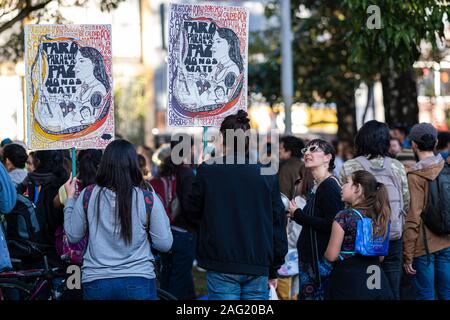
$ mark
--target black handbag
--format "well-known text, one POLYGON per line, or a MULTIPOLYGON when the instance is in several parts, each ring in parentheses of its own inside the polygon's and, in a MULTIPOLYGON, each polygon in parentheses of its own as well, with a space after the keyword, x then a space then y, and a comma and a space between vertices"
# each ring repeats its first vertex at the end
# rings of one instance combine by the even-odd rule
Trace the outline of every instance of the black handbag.
MULTIPOLYGON (((310 229, 310 243, 312 250, 311 249, 312 255, 312 268, 314 273, 314 277, 316 285, 319 287, 321 286, 321 281, 320 272, 318 252, 317 237, 317 233, 311 226, 310 229)), ((314 216, 315 211, 316 195, 314 195, 314 198, 312 202, 312 205, 308 213, 310 216, 314 216)))

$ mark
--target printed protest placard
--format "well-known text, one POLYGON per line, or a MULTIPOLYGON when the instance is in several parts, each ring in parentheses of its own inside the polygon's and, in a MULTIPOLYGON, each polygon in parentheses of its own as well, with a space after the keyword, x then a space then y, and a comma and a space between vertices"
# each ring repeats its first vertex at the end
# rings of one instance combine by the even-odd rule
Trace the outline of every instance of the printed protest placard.
POLYGON ((248 45, 248 18, 249 14, 247 8, 210 5, 191 5, 171 4, 169 12, 169 45, 168 68, 168 98, 167 125, 172 127, 193 126, 220 126, 224 117, 241 109, 247 110, 247 67, 248 45))
POLYGON ((35 150, 77 148, 104 148, 114 137, 114 120, 112 92, 112 76, 111 25, 27 25, 25 29, 25 55, 27 90, 27 144, 29 148, 35 150))

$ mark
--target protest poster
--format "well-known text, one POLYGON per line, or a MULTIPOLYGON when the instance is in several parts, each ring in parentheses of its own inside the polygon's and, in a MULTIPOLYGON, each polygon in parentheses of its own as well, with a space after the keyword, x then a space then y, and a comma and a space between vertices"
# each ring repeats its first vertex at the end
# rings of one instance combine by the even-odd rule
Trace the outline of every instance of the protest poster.
POLYGON ((209 5, 171 4, 169 12, 168 92, 168 107, 166 117, 167 125, 171 127, 200 126, 219 126, 225 116, 236 112, 240 109, 247 110, 247 68, 248 46, 248 20, 249 14, 247 8, 209 5))
POLYGON ((94 148, 104 148, 114 137, 114 119, 112 89, 111 25, 27 25, 25 29, 25 55, 27 94, 27 146, 33 150, 58 149, 75 148, 79 149, 94 148))

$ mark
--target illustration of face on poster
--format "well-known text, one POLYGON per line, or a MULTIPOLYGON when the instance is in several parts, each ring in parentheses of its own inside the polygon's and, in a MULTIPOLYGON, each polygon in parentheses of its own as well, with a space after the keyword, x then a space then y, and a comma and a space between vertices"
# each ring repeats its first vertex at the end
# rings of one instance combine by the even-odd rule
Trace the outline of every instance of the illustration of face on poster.
POLYGON ((52 37, 47 35, 41 36, 34 55, 26 58, 33 61, 29 69, 28 79, 30 84, 29 91, 31 103, 29 112, 31 139, 29 144, 33 145, 33 141, 39 142, 52 148, 71 141, 72 145, 83 147, 102 147, 112 138, 111 123, 113 129, 113 119, 111 118, 112 104, 111 92, 112 88, 110 60, 110 56, 105 57, 103 53, 95 47, 76 38, 63 36, 52 37), (105 60, 109 63, 108 67, 105 60))
POLYGON ((191 126, 202 125, 215 126, 219 124, 224 116, 239 109, 246 109, 247 71, 247 22, 248 14, 244 8, 232 7, 177 5, 171 5, 171 16, 174 23, 170 25, 171 31, 171 38, 169 48, 169 101, 168 126, 191 126), (235 21, 226 17, 227 12, 234 17, 235 21), (223 8, 221 17, 217 14, 219 9, 223 8), (199 17, 192 17, 196 11, 199 17))

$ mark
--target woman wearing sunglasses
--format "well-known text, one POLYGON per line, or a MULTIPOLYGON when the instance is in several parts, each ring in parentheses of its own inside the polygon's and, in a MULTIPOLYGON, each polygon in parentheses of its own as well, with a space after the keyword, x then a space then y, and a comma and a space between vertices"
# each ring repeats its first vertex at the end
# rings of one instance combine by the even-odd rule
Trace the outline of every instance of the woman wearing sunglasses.
POLYGON ((311 173, 314 178, 314 185, 310 192, 306 205, 303 209, 298 208, 294 202, 290 202, 290 208, 288 216, 297 223, 302 225, 302 231, 298 240, 297 245, 299 260, 299 300, 324 300, 326 284, 330 273, 332 269, 332 265, 324 259, 324 254, 330 237, 333 220, 336 214, 345 207, 341 199, 341 188, 337 179, 332 174, 334 167, 335 151, 332 145, 325 141, 320 139, 316 139, 309 142, 302 151, 304 158, 305 166, 311 173))

